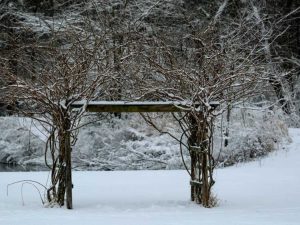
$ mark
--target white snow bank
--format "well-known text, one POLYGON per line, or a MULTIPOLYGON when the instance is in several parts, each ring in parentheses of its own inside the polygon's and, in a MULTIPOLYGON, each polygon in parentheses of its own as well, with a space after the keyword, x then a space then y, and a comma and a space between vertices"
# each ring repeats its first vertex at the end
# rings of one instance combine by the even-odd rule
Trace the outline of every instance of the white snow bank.
POLYGON ((32 225, 50 225, 54 224, 75 225, 80 224, 97 225, 101 224, 110 225, 195 225, 203 224, 208 225, 229 225, 233 224, 244 225, 300 225, 300 151, 298 147, 300 143, 300 129, 291 129, 290 131, 293 142, 287 149, 278 151, 273 153, 259 162, 252 162, 242 165, 216 170, 216 183, 214 191, 220 201, 219 206, 211 209, 206 209, 189 201, 189 179, 185 171, 138 171, 116 172, 74 172, 74 205, 75 209, 70 211, 63 208, 44 208, 40 203, 37 192, 28 185, 23 188, 23 196, 26 205, 22 205, 21 190, 20 185, 10 186, 9 195, 6 197, 6 184, 23 179, 31 179, 45 183, 47 178, 47 173, 43 172, 9 173, 0 173, 0 224, 11 225, 27 224, 32 225))

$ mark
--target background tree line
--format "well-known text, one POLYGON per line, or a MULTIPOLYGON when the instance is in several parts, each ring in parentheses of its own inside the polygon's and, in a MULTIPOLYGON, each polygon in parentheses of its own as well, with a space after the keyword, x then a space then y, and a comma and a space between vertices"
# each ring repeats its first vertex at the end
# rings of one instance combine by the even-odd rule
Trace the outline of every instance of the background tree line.
MULTIPOLYGON (((84 29, 94 35, 105 35, 106 43, 102 45, 107 55, 108 63, 114 64, 114 73, 118 74, 118 79, 114 79, 114 84, 109 91, 111 100, 123 99, 132 94, 120 87, 131 86, 131 92, 135 92, 139 88, 133 88, 133 84, 138 85, 129 75, 133 70, 128 71, 128 64, 140 64, 134 68, 143 76, 154 76, 146 62, 141 62, 140 54, 161 54, 163 59, 163 48, 157 50, 157 44, 164 45, 171 53, 174 60, 180 58, 189 61, 198 55, 189 56, 190 52, 202 43, 196 41, 198 35, 210 26, 213 30, 207 38, 213 39, 216 45, 229 55, 233 51, 244 54, 242 57, 251 57, 258 62, 268 64, 265 68, 269 78, 262 81, 272 93, 262 93, 255 101, 270 101, 280 105, 287 114, 298 113, 299 109, 299 36, 299 5, 299 1, 273 1, 269 0, 261 1, 222 0, 210 1, 183 0, 169 1, 99 1, 78 1, 74 0, 66 1, 51 0, 37 1, 30 0, 22 1, 7 1, 1 1, 1 16, 0 20, 1 28, 1 62, 5 61, 12 71, 20 76, 30 76, 32 80, 36 78, 32 70, 39 68, 43 61, 43 54, 47 55, 47 48, 36 48, 40 43, 45 44, 58 32, 63 32, 63 27, 76 24, 77 29, 84 29), (124 57, 131 61, 125 64, 121 62, 124 57), (249 35, 243 36, 242 31, 249 35), (26 68, 30 65, 35 68, 26 68), (234 40, 230 45, 230 39, 234 40), (145 66, 141 68, 141 63, 145 66)), ((66 45, 67 41, 62 36, 56 40, 57 47, 66 45)), ((6 81, 2 77, 1 84, 13 81, 6 81)), ((235 63, 231 63, 230 68, 234 67, 235 63)))

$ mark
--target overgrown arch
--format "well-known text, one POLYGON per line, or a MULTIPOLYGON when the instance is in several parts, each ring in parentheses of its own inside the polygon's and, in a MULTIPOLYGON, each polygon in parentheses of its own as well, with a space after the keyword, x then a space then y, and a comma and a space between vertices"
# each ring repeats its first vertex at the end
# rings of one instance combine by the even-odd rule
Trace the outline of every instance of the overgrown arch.
MULTIPOLYGON (((76 108, 83 109, 88 112, 99 112, 120 113, 124 112, 129 113, 140 113, 159 112, 166 113, 185 112, 185 116, 177 120, 179 122, 182 129, 182 137, 186 136, 188 141, 186 147, 188 148, 191 159, 190 171, 185 164, 185 166, 191 178, 190 182, 191 188, 191 200, 206 207, 212 207, 211 188, 214 184, 213 173, 214 166, 211 149, 212 141, 213 112, 218 105, 218 102, 212 102, 209 104, 194 103, 167 101, 163 102, 158 101, 154 102, 146 101, 142 102, 118 101, 92 101, 88 102, 84 101, 77 101, 72 104, 72 108, 76 108)), ((66 175, 65 183, 67 208, 72 209, 72 193, 71 148, 69 149, 71 150, 65 149, 65 151, 71 153, 65 155, 66 167, 65 171, 66 175)), ((66 137, 62 139, 64 140, 70 141, 70 133, 66 133, 66 137)))

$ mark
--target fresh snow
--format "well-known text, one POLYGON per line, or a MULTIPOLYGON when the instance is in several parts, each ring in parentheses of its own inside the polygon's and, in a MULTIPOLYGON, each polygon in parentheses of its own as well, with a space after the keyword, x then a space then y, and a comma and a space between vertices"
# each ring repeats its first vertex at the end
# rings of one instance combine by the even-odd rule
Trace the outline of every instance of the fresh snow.
MULTIPOLYGON (((175 101, 89 101, 88 104, 91 105, 98 105, 102 106, 111 105, 180 105, 185 105, 189 103, 182 101, 183 102, 175 101)), ((73 105, 75 106, 79 105, 83 105, 88 101, 77 101, 72 104, 73 105)))
MULTIPOLYGON (((182 105, 189 106, 193 104, 191 100, 190 102, 188 101, 89 101, 88 104, 91 105, 101 106, 114 105, 142 105, 140 106, 147 105, 182 105)), ((72 104, 74 106, 81 106, 86 104, 88 102, 86 101, 77 101, 72 104)), ((211 101, 210 104, 213 105, 217 105, 220 103, 216 101, 211 101)))
POLYGON ((68 210, 64 208, 47 208, 41 205, 37 191, 31 186, 25 183, 22 196, 21 184, 10 185, 6 196, 7 184, 24 179, 31 179, 45 184, 49 173, 43 172, 6 172, 0 173, 0 224, 7 225, 49 225, 57 224, 72 225, 82 224, 91 225, 98 224, 111 225, 174 225, 178 224, 183 225, 195 224, 216 225, 230 224, 241 225, 300 225, 300 148, 300 129, 290 129, 290 133, 293 143, 261 160, 222 169, 217 169, 215 175, 216 182, 214 192, 219 200, 219 206, 209 209, 204 208, 189 201, 189 179, 186 171, 152 171, 74 172, 73 176, 74 184, 74 210, 68 210), (24 206, 22 203, 23 196, 24 206))

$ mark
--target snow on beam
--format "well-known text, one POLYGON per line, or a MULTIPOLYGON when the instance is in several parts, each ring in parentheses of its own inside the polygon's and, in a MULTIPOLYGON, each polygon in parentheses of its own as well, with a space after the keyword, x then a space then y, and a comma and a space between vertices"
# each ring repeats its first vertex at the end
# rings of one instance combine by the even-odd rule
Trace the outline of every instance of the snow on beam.
MULTIPOLYGON (((153 102, 145 101, 141 102, 117 101, 91 101, 87 103, 86 101, 77 101, 72 104, 72 108, 77 108, 86 107, 86 111, 91 112, 148 112, 171 112, 190 111, 192 107, 194 108, 198 108, 199 111, 200 104, 192 105, 186 102, 170 101, 163 102, 157 101, 151 101, 153 102)), ((217 102, 211 102, 210 105, 213 108, 217 107, 220 104, 217 102)))

